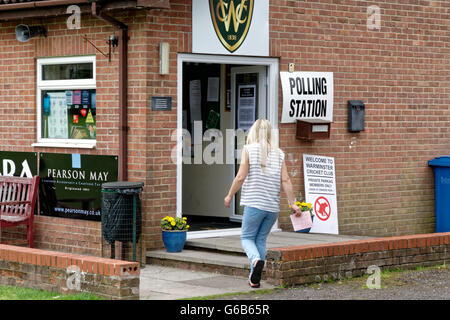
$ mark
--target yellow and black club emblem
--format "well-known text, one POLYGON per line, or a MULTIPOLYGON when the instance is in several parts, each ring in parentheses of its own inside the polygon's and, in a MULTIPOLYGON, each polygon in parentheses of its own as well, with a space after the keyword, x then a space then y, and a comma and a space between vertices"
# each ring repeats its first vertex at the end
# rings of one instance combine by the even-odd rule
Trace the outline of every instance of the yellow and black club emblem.
POLYGON ((248 33, 251 24, 254 5, 254 0, 210 0, 210 12, 215 31, 219 39, 226 49, 231 53, 237 50, 243 43, 248 33))

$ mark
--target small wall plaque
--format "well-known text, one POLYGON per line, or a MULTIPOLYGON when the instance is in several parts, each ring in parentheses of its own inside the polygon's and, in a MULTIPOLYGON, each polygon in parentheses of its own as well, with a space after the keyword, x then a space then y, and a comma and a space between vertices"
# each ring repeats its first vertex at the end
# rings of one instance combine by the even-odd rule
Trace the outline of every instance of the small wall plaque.
POLYGON ((151 107, 152 111, 170 111, 172 108, 172 97, 151 97, 151 107))

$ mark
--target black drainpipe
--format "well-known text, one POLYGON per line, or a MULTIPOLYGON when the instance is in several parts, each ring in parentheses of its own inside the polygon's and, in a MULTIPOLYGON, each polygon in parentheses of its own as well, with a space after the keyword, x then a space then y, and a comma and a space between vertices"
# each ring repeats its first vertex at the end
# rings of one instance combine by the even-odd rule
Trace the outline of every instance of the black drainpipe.
POLYGON ((119 29, 119 156, 118 162, 119 168, 119 175, 118 177, 119 181, 125 181, 128 179, 127 162, 127 141, 128 133, 127 110, 127 100, 128 78, 128 26, 101 11, 101 7, 94 1, 91 6, 92 10, 92 15, 105 21, 119 29))

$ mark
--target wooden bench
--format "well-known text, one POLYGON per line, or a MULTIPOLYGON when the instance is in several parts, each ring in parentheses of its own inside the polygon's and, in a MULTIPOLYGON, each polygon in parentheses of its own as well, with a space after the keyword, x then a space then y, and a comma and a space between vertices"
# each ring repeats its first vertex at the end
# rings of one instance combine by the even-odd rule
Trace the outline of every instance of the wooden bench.
POLYGON ((27 240, 30 248, 34 248, 34 230, 33 226, 35 206, 37 196, 39 180, 39 176, 35 176, 32 178, 24 178, 4 176, 0 176, 0 242, 1 240, 1 232, 2 228, 20 225, 27 225, 27 240))

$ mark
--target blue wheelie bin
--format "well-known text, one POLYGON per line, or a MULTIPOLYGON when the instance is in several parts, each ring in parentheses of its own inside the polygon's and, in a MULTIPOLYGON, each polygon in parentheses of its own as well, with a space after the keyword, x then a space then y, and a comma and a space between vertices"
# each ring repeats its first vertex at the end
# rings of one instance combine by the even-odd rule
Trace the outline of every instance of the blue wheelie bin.
POLYGON ((429 161, 428 164, 433 168, 435 176, 435 204, 436 226, 436 232, 450 232, 450 156, 442 156, 429 161))

